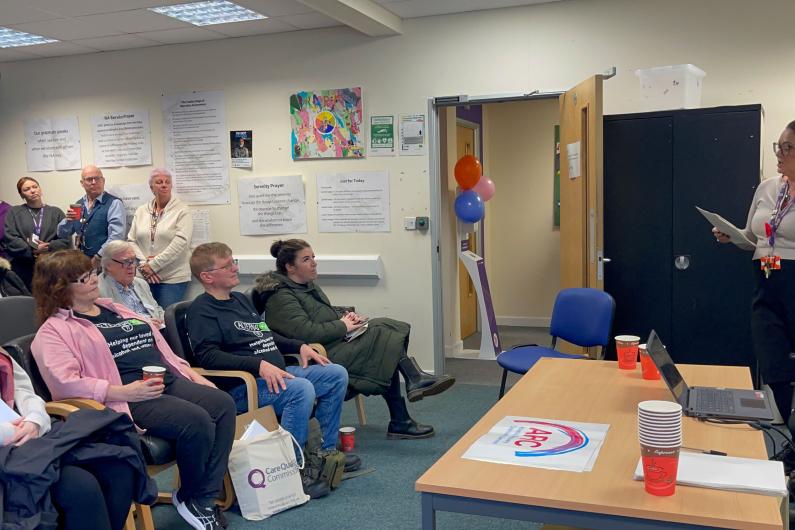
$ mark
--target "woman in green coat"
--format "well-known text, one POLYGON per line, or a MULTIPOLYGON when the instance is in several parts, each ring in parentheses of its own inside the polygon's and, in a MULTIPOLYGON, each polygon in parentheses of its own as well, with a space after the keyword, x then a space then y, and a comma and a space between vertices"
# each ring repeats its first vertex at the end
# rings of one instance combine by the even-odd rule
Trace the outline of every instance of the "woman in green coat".
POLYGON ((434 435, 433 427, 419 424, 410 417, 405 401, 401 394, 398 372, 404 376, 407 398, 412 402, 443 392, 452 386, 456 380, 449 376, 433 376, 422 371, 414 359, 407 355, 410 327, 407 323, 387 318, 367 319, 353 312, 342 313, 333 307, 324 293, 314 282, 317 276, 317 267, 312 249, 304 240, 293 239, 284 241, 276 241, 271 247, 271 253, 276 259, 276 271, 268 272, 257 279, 254 298, 260 311, 264 311, 265 321, 272 330, 285 336, 323 345, 332 361, 345 367, 349 374, 349 383, 352 391, 366 395, 379 394, 384 397, 391 414, 387 434, 389 438, 425 438, 434 435))

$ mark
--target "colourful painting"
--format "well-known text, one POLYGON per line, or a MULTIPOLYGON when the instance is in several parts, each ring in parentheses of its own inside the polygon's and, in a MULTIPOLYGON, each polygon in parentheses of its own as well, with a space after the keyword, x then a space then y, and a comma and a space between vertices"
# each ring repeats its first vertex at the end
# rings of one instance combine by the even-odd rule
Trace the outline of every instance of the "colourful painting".
POLYGON ((290 107, 292 127, 291 147, 293 160, 325 158, 364 158, 364 142, 362 126, 363 113, 362 108, 361 87, 350 88, 299 92, 290 96, 290 107))

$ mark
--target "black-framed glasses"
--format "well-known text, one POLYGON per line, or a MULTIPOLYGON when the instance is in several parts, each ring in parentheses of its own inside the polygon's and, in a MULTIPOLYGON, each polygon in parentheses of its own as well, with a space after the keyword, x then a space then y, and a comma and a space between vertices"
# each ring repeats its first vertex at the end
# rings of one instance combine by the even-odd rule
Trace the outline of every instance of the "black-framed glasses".
POLYGON ((98 272, 96 269, 92 269, 79 277, 78 279, 70 283, 79 284, 86 284, 97 277, 98 272))
POLYGON ((773 142, 773 146, 774 154, 778 154, 780 153, 784 156, 788 156, 792 151, 795 146, 791 143, 787 142, 780 144, 777 142, 773 142))
POLYGON ((231 271, 232 268, 238 265, 238 259, 234 258, 233 258, 231 263, 223 266, 205 270, 204 272, 212 272, 218 270, 225 269, 223 270, 231 271))
POLYGON ((132 258, 123 260, 119 260, 111 258, 111 262, 112 261, 121 265, 126 268, 132 266, 137 268, 141 261, 137 258, 132 258))

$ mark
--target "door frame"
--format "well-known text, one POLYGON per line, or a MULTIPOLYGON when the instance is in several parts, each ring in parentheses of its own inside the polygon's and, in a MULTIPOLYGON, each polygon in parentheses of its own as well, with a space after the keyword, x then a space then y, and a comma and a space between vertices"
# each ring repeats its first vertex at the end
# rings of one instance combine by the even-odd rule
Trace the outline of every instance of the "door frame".
POLYGON ((529 93, 475 96, 461 95, 428 98, 428 119, 426 124, 429 154, 430 215, 431 221, 430 225, 432 264, 433 335, 434 357, 434 373, 439 374, 445 373, 444 329, 441 254, 440 226, 441 222, 441 174, 439 116, 439 109, 452 106, 480 105, 516 101, 527 101, 543 99, 558 99, 566 90, 543 92, 537 90, 529 93))
MULTIPOLYGON (((482 148, 480 140, 481 128, 481 124, 476 123, 465 119, 456 117, 456 125, 471 129, 474 133, 474 138, 473 153, 480 161, 482 158, 482 148)), ((485 230, 485 217, 479 222, 476 237, 477 246, 479 255, 485 257, 485 246, 484 242, 485 230)), ((481 331, 481 321, 479 311, 475 310, 475 325, 476 332, 481 331)), ((459 299, 459 311, 462 303, 459 299)), ((464 336, 459 338, 463 340, 464 336)))

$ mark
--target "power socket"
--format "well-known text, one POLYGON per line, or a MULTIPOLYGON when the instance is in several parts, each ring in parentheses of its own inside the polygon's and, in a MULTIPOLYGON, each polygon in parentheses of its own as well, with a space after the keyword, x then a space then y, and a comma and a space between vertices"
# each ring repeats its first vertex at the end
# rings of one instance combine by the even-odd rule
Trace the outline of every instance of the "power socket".
POLYGON ((407 230, 416 230, 417 228, 417 218, 415 217, 404 217, 404 229, 407 230))

